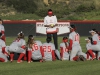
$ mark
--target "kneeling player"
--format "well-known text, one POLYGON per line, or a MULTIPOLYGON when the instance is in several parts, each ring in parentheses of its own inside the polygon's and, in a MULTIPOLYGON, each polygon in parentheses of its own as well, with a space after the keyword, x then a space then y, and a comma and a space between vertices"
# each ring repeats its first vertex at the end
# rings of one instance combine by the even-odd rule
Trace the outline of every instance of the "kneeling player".
POLYGON ((19 57, 17 61, 17 63, 21 63, 23 61, 21 60, 25 54, 26 50, 25 52, 26 49, 25 44, 26 46, 24 38, 24 34, 25 33, 21 32, 17 34, 19 35, 18 36, 15 41, 14 40, 10 46, 9 45, 10 57, 10 61, 12 62, 13 61, 14 53, 20 53, 19 57))
POLYGON ((63 41, 64 42, 60 43, 60 48, 61 60, 69 60, 69 56, 68 49, 69 46, 68 39, 67 37, 63 37, 63 41))
POLYGON ((41 41, 35 41, 33 37, 33 35, 29 35, 28 40, 27 44, 28 42, 28 63, 32 62, 31 61, 31 57, 33 60, 39 60, 40 62, 44 61, 42 59, 43 53, 42 49, 42 45, 41 41))
POLYGON ((6 47, 5 42, 1 39, 2 35, 2 33, 0 33, 0 61, 3 62, 7 62, 8 61, 7 56, 9 56, 8 51, 7 52, 8 48, 7 50, 6 47))
POLYGON ((46 41, 48 42, 43 44, 43 49, 44 52, 43 55, 44 53, 43 58, 45 61, 55 61, 55 47, 53 43, 51 43, 51 37, 47 37, 46 41))
POLYGON ((87 60, 90 60, 90 57, 92 57, 91 61, 92 59, 93 61, 96 57, 91 48, 91 43, 90 39, 91 41, 91 37, 89 37, 85 39, 87 43, 86 45, 87 53, 87 60))

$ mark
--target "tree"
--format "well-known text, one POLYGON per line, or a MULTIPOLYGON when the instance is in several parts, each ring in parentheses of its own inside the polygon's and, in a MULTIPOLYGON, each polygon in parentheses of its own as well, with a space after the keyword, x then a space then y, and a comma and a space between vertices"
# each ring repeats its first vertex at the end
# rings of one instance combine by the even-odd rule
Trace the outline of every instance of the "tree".
POLYGON ((7 0, 6 4, 9 6, 13 6, 18 12, 29 13, 34 13, 37 8, 37 6, 34 1, 35 0, 7 0))

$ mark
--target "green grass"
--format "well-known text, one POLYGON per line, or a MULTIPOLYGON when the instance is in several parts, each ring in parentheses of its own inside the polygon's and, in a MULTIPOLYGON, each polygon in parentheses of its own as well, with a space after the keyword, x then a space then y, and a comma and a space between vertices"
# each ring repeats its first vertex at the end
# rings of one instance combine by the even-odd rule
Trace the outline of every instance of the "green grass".
POLYGON ((4 20, 25 20, 27 19, 32 20, 38 20, 42 18, 34 14, 23 14, 19 13, 21 14, 17 13, 16 15, 3 16, 0 16, 0 18, 2 18, 4 20))
MULTIPOLYGON (((33 62, 29 64, 25 61, 22 63, 18 64, 17 65, 16 60, 12 63, 9 62, 9 61, 6 63, 0 63, 0 75, 99 75, 100 73, 100 66, 99 68, 100 64, 100 61, 96 60, 92 61, 79 62, 63 61, 59 61, 59 60, 52 62, 42 62, 44 63, 37 62, 33 62)), ((84 39, 87 37, 81 37, 81 45, 84 52, 86 52, 85 45, 86 44, 84 39)), ((8 46, 15 38, 16 37, 10 37, 5 40, 8 42, 6 42, 8 46)), ((40 41, 45 42, 45 37, 35 37, 36 40, 42 40, 40 41)), ((60 37, 58 38, 58 42, 59 44, 62 40, 61 41, 62 37, 60 37)), ((24 39, 27 41, 27 38, 24 39)))

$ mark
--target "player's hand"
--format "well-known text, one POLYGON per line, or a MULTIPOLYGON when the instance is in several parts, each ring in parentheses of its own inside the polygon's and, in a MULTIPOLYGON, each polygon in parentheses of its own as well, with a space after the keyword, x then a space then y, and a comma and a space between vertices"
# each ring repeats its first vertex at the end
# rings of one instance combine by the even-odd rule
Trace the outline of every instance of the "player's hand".
POLYGON ((51 24, 49 25, 51 29, 52 28, 54 27, 54 24, 51 24))

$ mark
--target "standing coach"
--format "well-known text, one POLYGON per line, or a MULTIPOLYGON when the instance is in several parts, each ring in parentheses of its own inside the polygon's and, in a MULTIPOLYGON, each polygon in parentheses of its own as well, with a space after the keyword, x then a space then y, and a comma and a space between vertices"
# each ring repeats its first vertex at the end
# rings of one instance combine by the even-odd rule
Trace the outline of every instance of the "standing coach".
POLYGON ((58 27, 57 20, 57 19, 55 15, 53 15, 53 13, 51 9, 49 9, 47 13, 47 15, 44 19, 44 25, 46 28, 47 37, 52 37, 53 36, 54 43, 56 51, 55 49, 55 51, 57 58, 60 59, 60 54, 58 50, 58 39, 57 34, 58 30, 57 25, 58 27))

